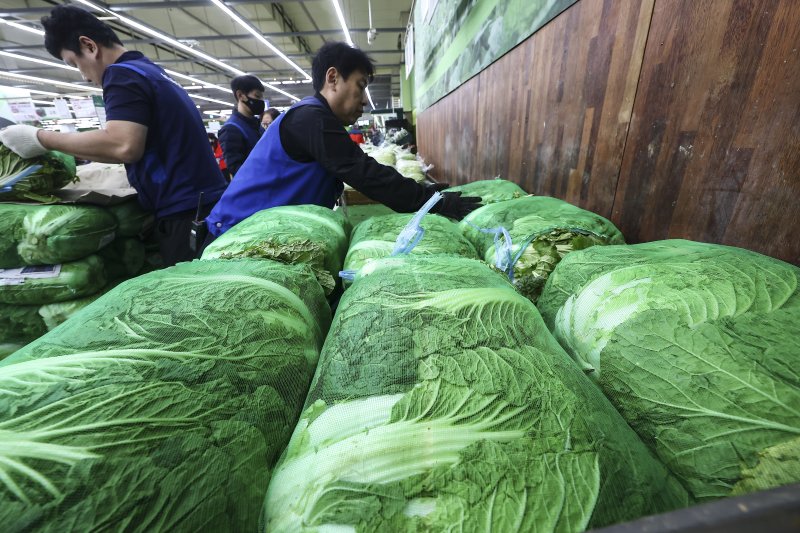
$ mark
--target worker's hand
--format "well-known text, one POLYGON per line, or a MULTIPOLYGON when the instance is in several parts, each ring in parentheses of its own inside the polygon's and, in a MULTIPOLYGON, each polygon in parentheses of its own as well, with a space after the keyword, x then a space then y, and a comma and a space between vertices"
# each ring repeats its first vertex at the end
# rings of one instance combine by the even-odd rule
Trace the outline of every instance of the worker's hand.
POLYGON ((0 142, 21 157, 27 159, 45 154, 48 150, 44 148, 38 139, 38 133, 39 129, 33 126, 25 125, 13 125, 0 130, 0 142))
POLYGON ((481 198, 473 196, 461 196, 461 192, 444 192, 442 200, 434 206, 434 208, 430 211, 453 219, 460 220, 473 211, 481 206, 481 198))
POLYGON ((450 187, 450 183, 429 183, 425 185, 427 189, 433 192, 439 192, 446 189, 450 187))

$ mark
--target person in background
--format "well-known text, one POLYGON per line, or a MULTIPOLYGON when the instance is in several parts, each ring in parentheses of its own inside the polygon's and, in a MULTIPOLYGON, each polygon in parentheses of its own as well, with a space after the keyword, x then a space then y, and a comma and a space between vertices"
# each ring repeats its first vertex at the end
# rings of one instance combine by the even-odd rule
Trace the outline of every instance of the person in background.
POLYGON ((230 181, 230 173, 227 169, 227 166, 223 154, 221 145, 218 139, 214 133, 208 133, 208 136, 211 147, 218 165, 223 175, 227 181, 230 181))
POLYGON ((363 144, 365 141, 363 131, 356 126, 352 126, 349 131, 349 135, 352 140, 357 144, 363 144))
POLYGON ((219 131, 219 138, 225 162, 232 178, 234 177, 264 132, 260 122, 261 117, 264 112, 264 87, 259 79, 251 75, 243 75, 233 78, 230 85, 236 101, 236 105, 231 115, 219 131))
MULTIPOLYGON (((349 137, 345 127, 357 121, 367 103, 365 90, 372 79, 374 71, 372 60, 362 51, 340 41, 324 44, 312 61, 312 82, 316 93, 299 101, 275 120, 258 143, 225 193, 206 220, 209 230, 206 245, 240 221, 261 210, 275 206, 310 204, 333 208, 343 189, 344 181, 367 196, 399 212, 417 211, 436 191, 447 188, 448 184, 425 185, 400 175, 394 168, 382 165, 364 153, 349 137)), ((461 197, 459 193, 444 193, 444 198, 434 206, 432 211, 458 220, 481 205, 479 197, 461 197)))
POLYGON ((85 80, 102 87, 107 121, 105 129, 70 133, 48 131, 25 125, 15 125, 0 131, 0 141, 23 158, 35 157, 49 150, 58 150, 82 159, 108 163, 124 163, 131 186, 136 189, 140 205, 154 213, 157 221, 155 233, 166 266, 195 258, 195 254, 190 245, 190 229, 201 198, 200 215, 204 216, 221 196, 227 185, 208 146, 206 131, 197 108, 186 92, 159 67, 139 52, 127 50, 110 27, 85 10, 73 5, 56 6, 42 21, 45 31, 45 47, 53 56, 78 69, 85 80))
POLYGON ((273 108, 268 108, 263 114, 261 119, 261 123, 262 127, 266 129, 275 119, 277 119, 280 113, 277 109, 273 108))

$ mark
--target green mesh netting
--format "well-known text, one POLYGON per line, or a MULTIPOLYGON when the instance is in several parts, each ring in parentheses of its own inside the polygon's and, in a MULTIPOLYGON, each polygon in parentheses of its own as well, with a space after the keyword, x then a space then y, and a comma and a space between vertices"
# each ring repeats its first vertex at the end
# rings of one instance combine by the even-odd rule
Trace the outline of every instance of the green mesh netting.
POLYGON ((292 264, 302 263, 310 266, 328 295, 334 290, 347 248, 348 236, 350 229, 343 215, 337 211, 314 205, 282 206, 260 211, 244 220, 226 232, 205 249, 201 259, 230 258, 264 258, 292 264))
POLYGON ((447 256, 407 256, 389 258, 368 264, 340 301, 302 416, 270 483, 265 501, 262 530, 279 532, 326 531, 549 531, 572 532, 686 505, 687 495, 550 335, 534 305, 515 291, 506 278, 479 261, 447 256))
POLYGON ((102 258, 95 255, 91 255, 83 259, 61 264, 58 276, 42 278, 26 278, 20 282, 12 278, 6 278, 4 273, 0 271, 0 303, 11 304, 45 304, 70 300, 94 294, 102 290, 106 283, 102 258))
MULTIPOLYGON (((390 256, 393 250, 398 236, 415 214, 393 214, 372 217, 358 225, 353 232, 344 264, 344 269, 357 271, 370 261, 390 256)), ((470 258, 478 258, 476 251, 470 242, 461 234, 458 225, 441 216, 429 214, 423 217, 420 225, 425 231, 424 235, 410 253, 416 255, 455 255, 470 258)))
POLYGON ((800 353, 800 269, 772 258, 736 248, 678 240, 671 240, 628 246, 595 247, 567 256, 550 276, 539 303, 544 318, 569 353, 592 376, 626 420, 699 501, 800 481, 800 371, 797 364, 800 353))
POLYGON ((133 199, 107 208, 115 218, 118 224, 117 233, 118 237, 133 237, 142 236, 148 232, 152 227, 154 223, 154 214, 141 208, 137 200, 133 199))
POLYGON ((538 299, 546 279, 557 263, 568 253, 595 245, 624 244, 623 236, 611 222, 601 216, 579 208, 556 198, 539 196, 529 196, 521 198, 494 203, 475 210, 462 220, 460 226, 465 236, 471 241, 487 263, 495 265, 497 258, 493 234, 478 231, 475 227, 485 229, 503 227, 508 231, 512 241, 511 254, 512 260, 516 258, 513 269, 514 283, 518 290, 534 302, 538 299))
POLYGON ((0 362, 0 458, 4 475, 0 477, 0 520, 4 531, 255 531, 272 466, 288 440, 300 412, 330 318, 330 310, 319 285, 306 267, 247 260, 243 261, 194 261, 156 272, 123 283, 38 340, 0 362))
POLYGON ((0 201, 21 201, 54 202, 59 200, 50 193, 63 187, 69 183, 77 181, 75 161, 73 157, 59 152, 52 151, 40 156, 24 159, 13 152, 4 145, 0 144, 0 188, 11 187, 10 191, 0 191, 0 201), (41 167, 15 183, 11 183, 20 172, 37 165, 41 167))
POLYGON ((102 208, 93 206, 17 204, 0 204, 0 268, 12 268, 28 265, 57 264, 83 258, 97 251, 111 242, 114 238, 117 225, 112 215, 102 208))
POLYGON ((351 226, 354 230, 357 225, 366 220, 373 217, 394 214, 396 213, 390 208, 382 204, 365 204, 361 205, 349 205, 342 211, 351 226))
POLYGON ((103 291, 93 295, 63 302, 57 302, 43 305, 38 308, 38 314, 45 324, 48 331, 53 329, 85 307, 96 300, 113 287, 113 283, 103 288, 103 291))
POLYGON ((465 196, 478 196, 482 198, 481 203, 485 205, 502 201, 523 197, 527 194, 518 184, 498 178, 489 180, 480 180, 448 188, 445 192, 460 192, 465 196))

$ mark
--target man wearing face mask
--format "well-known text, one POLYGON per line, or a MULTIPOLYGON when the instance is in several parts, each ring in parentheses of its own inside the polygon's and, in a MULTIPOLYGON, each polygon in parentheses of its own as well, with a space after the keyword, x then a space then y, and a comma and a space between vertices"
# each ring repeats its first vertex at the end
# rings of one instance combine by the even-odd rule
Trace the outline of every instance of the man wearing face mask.
POLYGON ((74 5, 56 6, 42 21, 45 31, 44 46, 51 55, 78 69, 85 80, 102 88, 107 120, 105 129, 71 133, 48 131, 25 125, 11 126, 0 131, 0 142, 23 158, 30 158, 55 149, 83 159, 108 163, 124 163, 130 184, 137 191, 139 203, 156 217, 155 234, 165 266, 193 259, 196 254, 190 244, 190 232, 197 211, 203 218, 221 196, 227 185, 208 143, 207 135, 200 114, 186 91, 161 68, 139 52, 127 50, 111 27, 87 11, 74 5))
POLYGON ((260 120, 265 108, 264 95, 264 85, 253 75, 243 75, 234 78, 231 82, 231 87, 236 103, 233 113, 219 131, 219 139, 228 170, 233 178, 264 132, 260 120))

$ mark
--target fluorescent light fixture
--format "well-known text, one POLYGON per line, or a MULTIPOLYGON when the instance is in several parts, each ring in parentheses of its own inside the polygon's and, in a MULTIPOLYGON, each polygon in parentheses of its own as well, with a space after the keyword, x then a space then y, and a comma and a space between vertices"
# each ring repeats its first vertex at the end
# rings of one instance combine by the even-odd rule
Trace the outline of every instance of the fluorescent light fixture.
POLYGON ((189 94, 190 97, 216 103, 227 106, 232 104, 232 103, 219 100, 199 95, 193 94, 189 94))
POLYGON ((341 26, 347 42, 351 46, 355 46, 351 38, 350 33, 346 24, 343 13, 339 5, 338 0, 331 0, 335 10, 338 19, 341 26))
POLYGON ((213 88, 227 93, 232 94, 232 91, 228 88, 206 82, 194 77, 183 74, 170 70, 165 69, 165 72, 171 76, 174 76, 200 85, 205 88, 213 88))
POLYGON ((51 92, 32 89, 24 89, 27 90, 31 93, 40 94, 48 96, 63 98, 66 95, 64 95, 57 93, 51 92))
MULTIPOLYGON (((102 93, 102 89, 86 86, 84 86, 72 83, 26 75, 25 74, 21 74, 6 72, 0 72, 0 77, 8 77, 8 78, 47 84, 76 89, 83 91, 88 91, 102 93)), ((31 90, 31 92, 37 92, 42 93, 42 91, 37 91, 31 90)), ((56 93, 48 93, 52 95, 56 93)))
POLYGON ((31 99, 31 102, 38 104, 50 106, 54 105, 53 104, 53 102, 40 100, 35 99, 31 99))
MULTIPOLYGON (((347 42, 351 47, 355 46, 351 38, 349 30, 345 21, 343 13, 339 5, 338 0, 331 0, 332 3, 336 12, 336 14, 341 26, 347 42)), ((368 88, 367 87, 366 92, 367 97, 372 109, 375 109, 375 106, 368 88)))
POLYGON ((44 31, 28 26, 15 22, 0 18, 0 22, 21 30, 36 34, 40 36, 44 36, 44 31))
POLYGON ((302 68, 287 57, 284 53, 268 40, 264 37, 262 33, 240 17, 236 12, 227 6, 220 0, 211 0, 211 2, 228 15, 233 20, 250 33, 258 40, 269 48, 277 55, 305 77, 310 80, 311 78, 302 68))
MULTIPOLYGON (((113 16, 121 22, 131 27, 163 41, 189 54, 202 59, 234 74, 238 76, 246 74, 245 72, 235 68, 203 52, 194 49, 182 43, 177 40, 147 26, 134 20, 103 7, 95 4, 88 0, 76 0, 79 2, 97 11, 113 16)), ((298 102, 299 98, 279 89, 271 84, 267 83, 264 85, 271 89, 281 93, 298 102)))
POLYGON ((20 60, 27 61, 50 66, 74 71, 79 73, 79 69, 67 65, 63 63, 41 59, 41 58, 32 57, 4 51, 0 51, 0 55, 9 57, 20 60))

